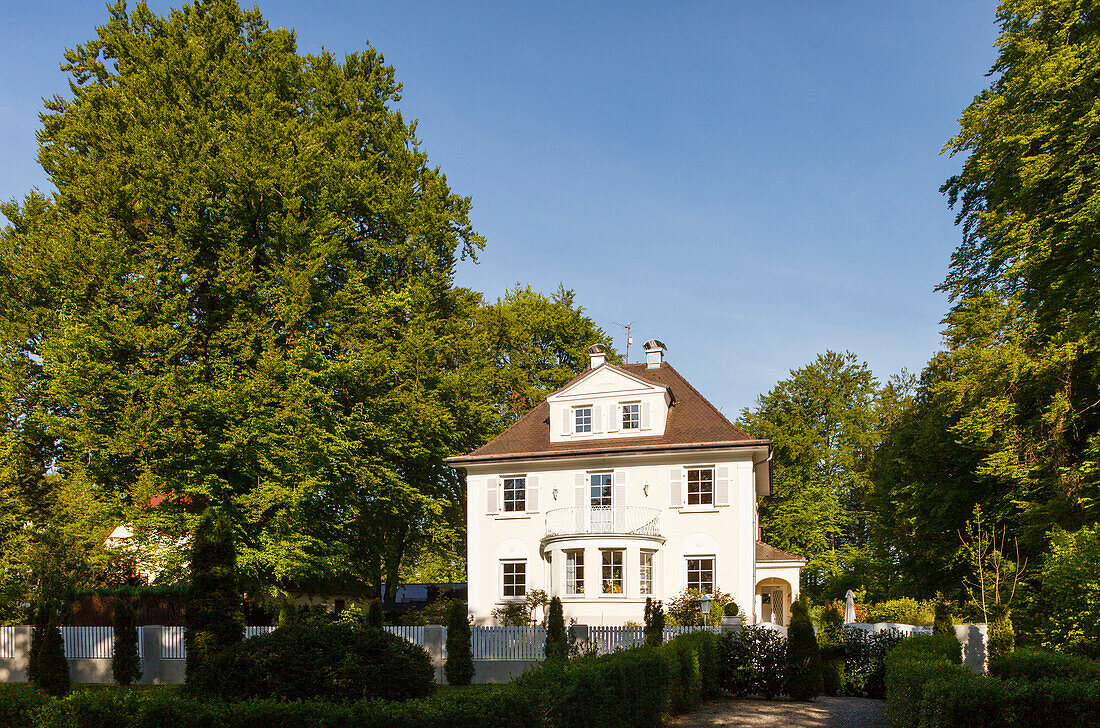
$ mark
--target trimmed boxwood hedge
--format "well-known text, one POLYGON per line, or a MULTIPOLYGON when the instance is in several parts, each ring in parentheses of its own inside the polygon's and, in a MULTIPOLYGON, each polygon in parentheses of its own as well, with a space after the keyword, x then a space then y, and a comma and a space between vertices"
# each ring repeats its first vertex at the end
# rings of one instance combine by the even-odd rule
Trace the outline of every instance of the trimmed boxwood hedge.
MULTIPOLYGON (((24 685, 0 685, 0 726, 13 725, 42 728, 294 728, 378 728, 398 726, 413 728, 647 728, 656 728, 668 711, 689 710, 718 691, 718 638, 713 633, 701 632, 679 637, 658 648, 644 647, 603 656, 545 663, 506 685, 442 691, 432 696, 400 702, 374 699, 349 702, 309 699, 250 699, 231 701, 162 689, 106 689, 80 690, 62 699, 49 698, 24 685)), ((238 678, 227 671, 226 683, 238 678)), ((230 670, 232 660, 222 664, 230 670)))
POLYGON ((961 666, 953 640, 932 636, 909 639, 892 652, 887 659, 887 714, 889 728, 950 728, 956 726, 979 728, 1058 728, 1069 725, 1100 725, 1100 683, 1090 664, 1052 653, 1025 651, 1007 656, 994 663, 994 676, 980 676, 961 666))

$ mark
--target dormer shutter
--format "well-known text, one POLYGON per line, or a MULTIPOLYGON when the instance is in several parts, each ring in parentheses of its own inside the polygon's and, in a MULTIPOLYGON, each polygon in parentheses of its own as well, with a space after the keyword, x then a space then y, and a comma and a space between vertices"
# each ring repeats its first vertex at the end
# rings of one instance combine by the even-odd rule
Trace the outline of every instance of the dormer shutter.
POLYGON ((485 478, 486 488, 486 513, 490 515, 495 515, 499 513, 498 484, 498 478, 494 476, 485 478))
POLYGON ((729 467, 724 466, 716 467, 715 488, 715 505, 720 506, 724 506, 729 505, 730 501, 729 487, 730 473, 729 467))
POLYGON ((618 404, 613 404, 608 407, 608 432, 618 432, 621 428, 621 406, 618 404))
POLYGON ((671 507, 681 507, 682 503, 681 468, 678 466, 672 466, 669 471, 669 503, 671 507))
POLYGON ((594 405, 592 411, 592 432, 597 433, 603 432, 603 407, 600 405, 594 405))
POLYGON ((650 402, 643 402, 641 408, 641 430, 651 430, 650 402))
POLYGON ((572 411, 570 407, 566 406, 563 411, 562 435, 570 435, 572 431, 571 424, 571 419, 572 411))
POLYGON ((526 480, 526 511, 531 514, 539 511, 539 476, 528 476, 526 480))
POLYGON ((617 470, 614 474, 614 488, 612 504, 616 507, 626 506, 626 475, 625 471, 617 470))

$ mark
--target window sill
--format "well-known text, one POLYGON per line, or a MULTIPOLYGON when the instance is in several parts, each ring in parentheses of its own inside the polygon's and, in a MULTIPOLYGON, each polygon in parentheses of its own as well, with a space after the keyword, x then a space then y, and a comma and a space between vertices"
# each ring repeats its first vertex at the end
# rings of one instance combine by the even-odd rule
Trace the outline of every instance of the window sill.
POLYGON ((495 516, 495 520, 510 520, 529 519, 533 516, 527 513, 519 512, 515 512, 513 513, 500 513, 495 516))
POLYGON ((707 505, 705 506, 683 506, 679 508, 682 513, 716 513, 720 511, 718 506, 707 505))

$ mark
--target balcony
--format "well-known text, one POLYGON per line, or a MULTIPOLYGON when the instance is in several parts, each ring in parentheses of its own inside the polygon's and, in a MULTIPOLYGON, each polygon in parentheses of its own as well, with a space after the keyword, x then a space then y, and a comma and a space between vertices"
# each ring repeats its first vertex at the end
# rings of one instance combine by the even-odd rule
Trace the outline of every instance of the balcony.
POLYGON ((660 538, 660 510, 635 506, 592 506, 563 508, 551 510, 546 513, 546 538, 582 535, 628 535, 660 538))

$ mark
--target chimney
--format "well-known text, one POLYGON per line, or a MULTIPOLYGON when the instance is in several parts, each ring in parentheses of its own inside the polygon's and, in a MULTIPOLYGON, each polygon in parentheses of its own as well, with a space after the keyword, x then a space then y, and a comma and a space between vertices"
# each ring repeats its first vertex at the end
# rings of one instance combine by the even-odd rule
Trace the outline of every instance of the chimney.
POLYGON ((661 366, 666 347, 660 340, 652 339, 645 342, 643 346, 646 354, 646 361, 647 369, 657 368, 661 366))
POLYGON ((594 344, 587 349, 590 356, 590 367, 594 369, 605 363, 608 359, 603 347, 599 344, 594 344))

